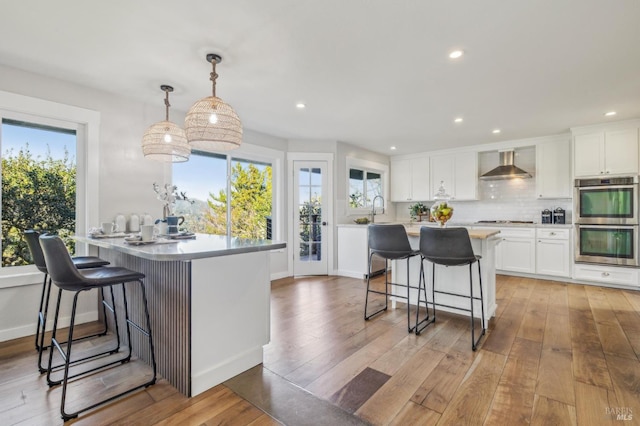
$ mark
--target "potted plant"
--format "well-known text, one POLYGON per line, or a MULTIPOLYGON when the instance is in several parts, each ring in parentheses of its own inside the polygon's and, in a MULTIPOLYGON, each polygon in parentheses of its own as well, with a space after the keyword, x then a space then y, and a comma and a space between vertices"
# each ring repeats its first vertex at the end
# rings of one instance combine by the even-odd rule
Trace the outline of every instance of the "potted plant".
POLYGON ((410 215, 412 219, 413 220, 422 221, 422 216, 426 216, 429 217, 430 215, 430 211, 428 207, 422 203, 418 202, 409 206, 410 215))

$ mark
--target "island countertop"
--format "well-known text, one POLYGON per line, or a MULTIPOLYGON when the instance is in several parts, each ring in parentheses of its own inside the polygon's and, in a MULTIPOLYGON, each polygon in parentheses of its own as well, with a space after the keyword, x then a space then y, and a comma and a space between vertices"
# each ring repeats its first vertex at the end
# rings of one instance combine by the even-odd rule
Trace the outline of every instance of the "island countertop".
MULTIPOLYGON (((471 239, 487 239, 491 237, 500 233, 500 231, 496 229, 469 229, 468 231, 471 239)), ((412 228, 407 228, 407 235, 416 237, 420 237, 420 231, 418 227, 418 229, 412 228)))
POLYGON ((202 234, 196 234, 196 239, 171 240, 166 242, 162 240, 156 243, 144 245, 133 245, 126 242, 122 236, 111 238, 93 238, 86 235, 77 235, 73 238, 79 242, 103 248, 111 249, 145 259, 157 261, 181 261, 207 258, 247 253, 282 249, 286 247, 286 243, 277 241, 253 239, 246 239, 216 235, 202 234))

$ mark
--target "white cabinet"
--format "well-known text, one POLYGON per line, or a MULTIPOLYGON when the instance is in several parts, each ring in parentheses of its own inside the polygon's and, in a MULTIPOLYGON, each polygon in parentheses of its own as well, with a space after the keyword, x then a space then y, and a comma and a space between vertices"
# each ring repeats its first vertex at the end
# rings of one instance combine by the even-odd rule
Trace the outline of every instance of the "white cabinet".
POLYGON ((637 174, 639 169, 638 164, 638 128, 633 128, 575 135, 574 140, 574 175, 578 177, 614 174, 637 174))
POLYGON ((496 256, 496 269, 503 271, 507 271, 525 273, 535 273, 536 261, 535 232, 535 228, 513 227, 509 228, 500 228, 500 234, 501 242, 497 245, 496 256))
POLYGON ((419 201, 425 201, 429 200, 429 156, 422 156, 408 159, 392 159, 390 167, 390 200, 396 202, 419 201))
POLYGON ((562 141, 557 141, 541 143, 536 146, 536 196, 541 199, 552 198, 572 198, 572 179, 571 175, 570 140, 562 141))
POLYGON ((563 277, 570 277, 571 254, 570 237, 570 229, 547 228, 547 229, 538 228, 536 231, 536 273, 539 274, 563 277))
POLYGON ((606 284, 623 285, 637 288, 640 287, 639 282, 639 270, 636 268, 625 267, 605 266, 577 263, 574 266, 574 279, 601 283, 606 284))
MULTIPOLYGON (((362 279, 367 277, 368 272, 368 258, 369 254, 368 241, 368 225, 337 225, 338 247, 338 275, 362 279)), ((384 268, 384 260, 376 255, 374 255, 372 261, 372 272, 376 273, 384 268)))
POLYGON ((444 181, 445 188, 450 196, 452 200, 473 200, 477 199, 478 174, 478 167, 477 152, 465 152, 461 153, 449 154, 431 156, 430 161, 430 166, 431 196, 435 195, 440 187, 440 183, 444 181))

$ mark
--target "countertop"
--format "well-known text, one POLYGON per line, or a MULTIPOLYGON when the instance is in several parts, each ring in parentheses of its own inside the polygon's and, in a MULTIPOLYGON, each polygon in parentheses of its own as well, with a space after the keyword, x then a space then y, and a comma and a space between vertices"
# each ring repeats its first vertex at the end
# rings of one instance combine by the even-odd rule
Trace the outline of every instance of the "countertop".
MULTIPOLYGON (((500 233, 500 230, 490 229, 469 229, 468 231, 471 239, 487 239, 491 237, 500 233)), ((420 237, 420 232, 419 228, 415 227, 412 229, 407 229, 407 236, 420 237)))
POLYGON ((286 247, 286 243, 277 241, 230 238, 225 236, 202 234, 196 234, 196 238, 188 240, 173 240, 169 242, 160 241, 156 243, 145 245, 132 245, 125 242, 123 237, 105 238, 92 238, 86 235, 77 235, 73 238, 79 242, 103 248, 111 249, 149 260, 162 261, 181 261, 239 254, 261 251, 266 251, 282 249, 286 247))
MULTIPOLYGON (((530 223, 510 223, 506 222, 494 223, 459 222, 448 222, 447 226, 452 227, 462 227, 505 228, 511 227, 520 228, 539 228, 543 229, 547 228, 552 229, 552 228, 561 229, 569 229, 573 228, 573 224, 552 224, 530 223)), ((437 226, 436 222, 381 222, 375 224, 401 224, 409 227, 432 226, 437 226)), ((352 223, 350 224, 337 224, 336 227, 345 227, 364 228, 368 226, 359 224, 352 223)))

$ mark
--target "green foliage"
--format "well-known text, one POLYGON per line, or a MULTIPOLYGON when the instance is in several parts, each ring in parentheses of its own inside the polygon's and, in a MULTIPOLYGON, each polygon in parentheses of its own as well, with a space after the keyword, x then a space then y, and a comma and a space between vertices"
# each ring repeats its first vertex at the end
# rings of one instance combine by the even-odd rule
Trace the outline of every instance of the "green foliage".
MULTIPOLYGON (((266 239, 266 218, 272 214, 272 169, 269 165, 262 171, 252 163, 243 167, 244 163, 236 162, 232 169, 231 182, 231 235, 235 237, 255 239, 266 239)), ((212 234, 227 235, 227 202, 228 198, 225 190, 220 190, 217 196, 211 192, 208 202, 209 209, 205 214, 204 232, 212 234)))
MULTIPOLYGON (((34 158, 27 146, 16 154, 11 150, 2 155, 2 266, 26 265, 32 263, 28 248, 22 237, 23 231, 29 229, 56 232, 63 238, 75 233, 76 177, 76 168, 66 152, 64 159, 54 159, 49 155, 44 159, 34 158)), ((72 249, 74 243, 69 243, 72 249)))
MULTIPOLYGON (((304 257, 309 255, 310 246, 309 243, 313 243, 315 241, 319 241, 319 237, 321 232, 321 226, 318 220, 321 216, 321 201, 319 197, 304 202, 299 209, 299 222, 301 226, 300 233, 300 256, 304 257)), ((311 250, 313 251, 318 248, 314 246, 311 250)))

